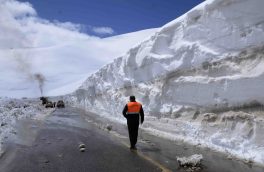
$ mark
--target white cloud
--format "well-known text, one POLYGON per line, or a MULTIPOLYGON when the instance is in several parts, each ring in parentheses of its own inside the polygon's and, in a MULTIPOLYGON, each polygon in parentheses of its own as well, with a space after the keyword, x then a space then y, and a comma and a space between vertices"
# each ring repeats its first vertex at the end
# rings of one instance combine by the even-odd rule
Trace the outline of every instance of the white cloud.
POLYGON ((2 12, 9 13, 14 16, 16 17, 20 17, 26 15, 36 15, 36 11, 35 11, 30 3, 26 2, 20 2, 12 0, 1 0, 0 3, 1 1, 0 7, 2 12))
POLYGON ((85 30, 85 25, 72 23, 70 22, 66 22, 62 23, 58 21, 53 21, 54 24, 59 27, 69 30, 79 32, 81 32, 85 30))
POLYGON ((114 30, 110 27, 92 27, 92 31, 96 33, 96 34, 105 35, 107 34, 110 35, 114 33, 114 30))
POLYGON ((83 26, 79 24, 74 24, 70 22, 62 23, 57 21, 53 22, 39 18, 35 10, 30 3, 20 2, 13 0, 0 0, 0 48, 17 48, 34 47, 49 46, 63 43, 78 39, 89 39, 91 36, 79 32, 82 30, 83 26))

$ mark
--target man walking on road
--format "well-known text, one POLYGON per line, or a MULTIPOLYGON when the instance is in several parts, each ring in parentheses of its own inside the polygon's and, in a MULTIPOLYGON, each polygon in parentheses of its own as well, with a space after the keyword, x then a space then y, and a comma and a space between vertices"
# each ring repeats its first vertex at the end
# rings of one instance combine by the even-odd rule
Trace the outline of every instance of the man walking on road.
POLYGON ((136 145, 137 141, 139 124, 139 114, 141 118, 141 124, 143 123, 144 119, 144 113, 143 108, 141 104, 142 103, 136 102, 135 96, 130 96, 130 102, 126 104, 126 105, 123 110, 123 115, 127 120, 128 129, 130 142, 131 147, 130 148, 131 150, 135 150, 137 149, 135 145, 136 145))

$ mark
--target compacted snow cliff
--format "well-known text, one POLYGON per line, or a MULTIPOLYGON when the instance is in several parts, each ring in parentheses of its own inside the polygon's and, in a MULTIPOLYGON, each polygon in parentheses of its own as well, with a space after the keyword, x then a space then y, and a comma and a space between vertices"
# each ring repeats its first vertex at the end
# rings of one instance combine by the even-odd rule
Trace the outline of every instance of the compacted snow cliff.
POLYGON ((214 149, 227 152, 239 157, 264 164, 264 128, 263 124, 264 116, 262 105, 264 101, 263 91, 264 87, 264 21, 263 0, 207 0, 182 16, 164 26, 148 39, 128 51, 124 56, 117 58, 111 63, 105 66, 97 72, 91 75, 77 91, 65 97, 75 105, 108 117, 123 120, 121 112, 130 95, 135 95, 138 101, 142 102, 147 116, 143 128, 161 136, 165 136, 174 139, 181 139, 192 143, 210 147, 214 149))

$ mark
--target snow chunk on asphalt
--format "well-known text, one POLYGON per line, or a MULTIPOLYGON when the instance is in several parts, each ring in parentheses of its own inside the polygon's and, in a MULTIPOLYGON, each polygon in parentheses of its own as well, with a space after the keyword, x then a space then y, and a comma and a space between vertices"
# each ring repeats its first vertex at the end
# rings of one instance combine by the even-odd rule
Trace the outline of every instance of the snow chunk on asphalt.
POLYGON ((201 164, 201 160, 202 162, 203 156, 200 154, 195 154, 193 155, 192 155, 188 157, 177 157, 177 160, 180 166, 191 166, 195 167, 196 166, 200 166, 201 164))

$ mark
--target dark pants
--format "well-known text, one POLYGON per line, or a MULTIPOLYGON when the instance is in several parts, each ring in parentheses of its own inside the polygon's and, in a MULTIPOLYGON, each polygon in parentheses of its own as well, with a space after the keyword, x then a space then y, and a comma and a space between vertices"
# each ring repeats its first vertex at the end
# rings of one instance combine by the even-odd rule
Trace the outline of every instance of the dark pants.
POLYGON ((130 142, 131 147, 134 147, 136 145, 137 141, 138 134, 139 122, 139 115, 137 114, 131 114, 133 115, 128 115, 127 120, 128 129, 130 142))

